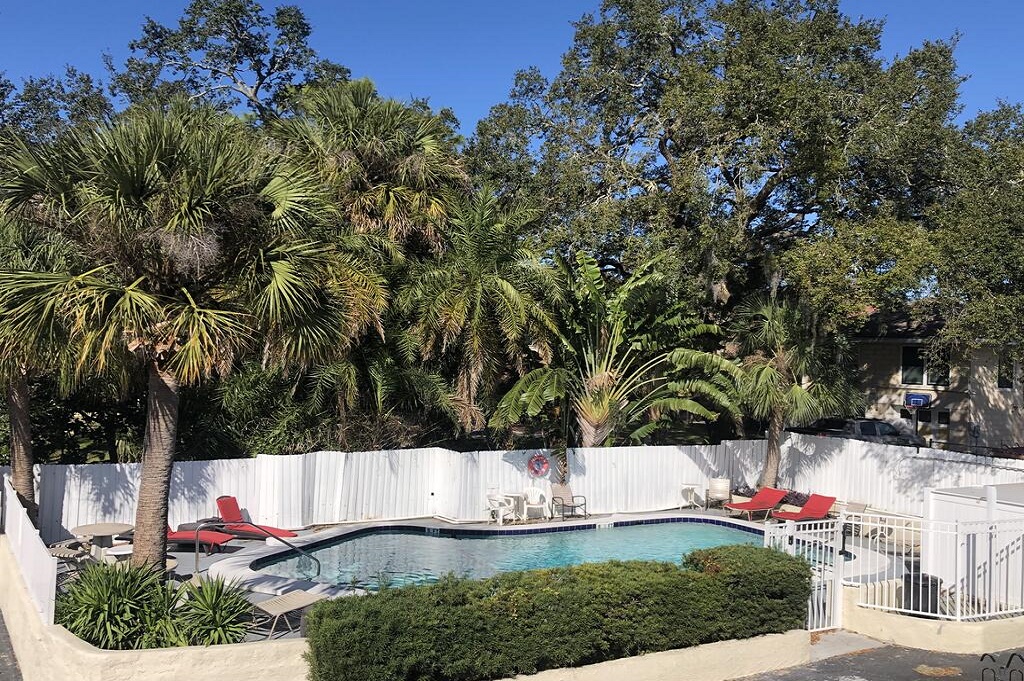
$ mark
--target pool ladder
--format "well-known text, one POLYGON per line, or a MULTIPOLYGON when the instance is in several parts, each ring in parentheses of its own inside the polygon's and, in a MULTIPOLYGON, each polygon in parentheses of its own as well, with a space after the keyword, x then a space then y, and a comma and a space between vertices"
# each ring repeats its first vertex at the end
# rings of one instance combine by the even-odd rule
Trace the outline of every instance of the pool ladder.
MULTIPOLYGON (((267 536, 280 542, 297 553, 310 559, 316 565, 316 571, 313 577, 318 577, 321 573, 321 564, 320 560, 310 553, 302 549, 281 537, 275 535, 269 532, 261 526, 245 521, 230 523, 232 525, 244 525, 253 528, 267 536)), ((200 571, 200 552, 199 532, 205 529, 212 528, 217 528, 224 529, 229 523, 219 521, 203 522, 196 527, 195 554, 195 572, 197 575, 200 571)))

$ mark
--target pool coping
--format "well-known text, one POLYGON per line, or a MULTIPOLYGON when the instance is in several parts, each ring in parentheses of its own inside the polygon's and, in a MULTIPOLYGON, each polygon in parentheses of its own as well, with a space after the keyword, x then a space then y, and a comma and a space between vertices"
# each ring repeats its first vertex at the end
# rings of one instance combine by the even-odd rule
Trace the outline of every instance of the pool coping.
MULTIPOLYGON (((336 526, 324 531, 306 534, 290 540, 292 544, 304 549, 334 542, 343 537, 386 528, 401 529, 444 530, 446 535, 485 536, 501 536, 533 534, 664 523, 694 523, 720 525, 764 536, 764 525, 734 518, 682 512, 658 512, 637 514, 614 514, 603 516, 516 526, 499 526, 482 522, 468 523, 454 523, 437 518, 424 518, 382 521, 369 521, 336 526)), ((208 570, 210 577, 219 577, 251 592, 278 595, 302 588, 331 598, 363 594, 363 590, 307 580, 270 575, 254 569, 253 565, 294 551, 268 538, 265 546, 244 549, 214 563, 208 570)))

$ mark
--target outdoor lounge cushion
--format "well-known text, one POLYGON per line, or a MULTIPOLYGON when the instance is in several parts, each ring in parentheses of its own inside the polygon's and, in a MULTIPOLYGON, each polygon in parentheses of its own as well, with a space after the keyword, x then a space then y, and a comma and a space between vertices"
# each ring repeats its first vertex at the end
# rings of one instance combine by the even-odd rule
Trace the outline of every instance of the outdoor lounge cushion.
MULTIPOLYGON (((219 547, 235 538, 233 535, 211 530, 201 530, 198 534, 199 544, 211 547, 219 547)), ((196 543, 196 532, 193 530, 183 530, 173 531, 168 526, 167 537, 168 543, 191 544, 196 543)))
POLYGON ((255 527, 246 523, 235 497, 231 496, 221 496, 216 500, 221 519, 225 524, 223 531, 238 537, 264 539, 269 535, 286 538, 297 537, 296 533, 286 530, 269 526, 259 525, 255 527))
POLYGON ((728 509, 746 512, 769 511, 779 504, 787 494, 787 491, 768 487, 760 489, 751 500, 746 502, 730 503, 724 504, 724 507, 728 509))
POLYGON ((815 494, 811 494, 805 503, 799 511, 782 511, 772 510, 772 517, 787 520, 813 520, 826 518, 832 506, 836 502, 836 497, 829 497, 815 494))

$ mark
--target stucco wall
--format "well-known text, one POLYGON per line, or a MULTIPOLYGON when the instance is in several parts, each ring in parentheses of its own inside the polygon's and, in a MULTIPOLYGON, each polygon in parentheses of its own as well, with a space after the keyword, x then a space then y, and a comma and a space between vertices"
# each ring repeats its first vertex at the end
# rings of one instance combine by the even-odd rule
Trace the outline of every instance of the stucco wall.
POLYGON ((308 667, 303 658, 307 647, 305 639, 297 639, 215 646, 136 651, 102 651, 82 641, 60 626, 43 625, 30 600, 5 536, 0 535, 0 604, 24 681, 52 681, 56 679, 71 679, 78 681, 251 681, 257 679, 273 679, 277 681, 305 681, 308 667))
POLYGON ((726 641, 684 649, 668 651, 610 661, 576 668, 548 670, 534 675, 516 677, 504 681, 606 681, 612 679, 635 681, 722 681, 794 666, 810 662, 810 637, 808 631, 795 630, 780 634, 774 634, 749 639, 726 641))
POLYGON ((858 592, 861 587, 847 586, 843 590, 843 628, 888 643, 905 647, 953 653, 979 655, 984 653, 1020 648, 1024 637, 1024 618, 1013 618, 983 622, 961 622, 927 619, 858 606, 858 592))

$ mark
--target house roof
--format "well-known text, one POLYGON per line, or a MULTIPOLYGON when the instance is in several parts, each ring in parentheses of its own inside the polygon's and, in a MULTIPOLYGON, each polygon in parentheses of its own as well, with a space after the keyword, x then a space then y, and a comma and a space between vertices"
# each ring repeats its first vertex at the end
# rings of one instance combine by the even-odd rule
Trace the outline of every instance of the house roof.
POLYGON ((944 325, 943 319, 933 318, 924 320, 915 318, 907 311, 891 312, 876 311, 869 316, 864 325, 854 337, 859 340, 892 339, 896 340, 911 339, 923 339, 935 337, 944 325))

